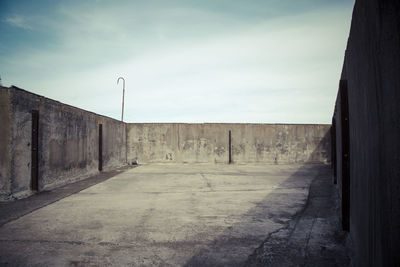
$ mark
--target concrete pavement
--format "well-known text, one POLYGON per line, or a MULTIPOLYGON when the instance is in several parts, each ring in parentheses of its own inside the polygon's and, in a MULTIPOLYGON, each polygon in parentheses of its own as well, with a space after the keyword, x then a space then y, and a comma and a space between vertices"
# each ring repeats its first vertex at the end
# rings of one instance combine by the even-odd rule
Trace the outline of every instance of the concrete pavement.
POLYGON ((260 247, 256 249, 246 262, 246 267, 270 266, 286 267, 291 266, 327 267, 350 266, 350 257, 349 248, 351 248, 351 242, 347 233, 342 230, 341 222, 338 217, 339 212, 338 197, 336 188, 332 183, 331 174, 331 170, 328 168, 322 170, 319 174, 311 183, 308 200, 304 209, 284 227, 268 235, 266 239, 260 247))
POLYGON ((18 265, 77 266, 104 266, 108 265, 125 266, 233 266, 243 265, 256 248, 260 246, 269 234, 285 227, 305 206, 311 181, 328 167, 324 165, 261 165, 154 164, 137 167, 119 174, 112 178, 50 204, 0 226, 0 264, 18 265))

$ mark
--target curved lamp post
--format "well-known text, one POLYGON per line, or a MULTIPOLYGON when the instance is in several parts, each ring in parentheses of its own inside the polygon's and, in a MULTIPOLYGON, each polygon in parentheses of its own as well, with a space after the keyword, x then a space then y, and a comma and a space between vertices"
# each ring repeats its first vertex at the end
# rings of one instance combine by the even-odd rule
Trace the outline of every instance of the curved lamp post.
POLYGON ((122 112, 121 121, 123 121, 124 109, 124 102, 125 86, 125 79, 123 77, 119 77, 117 80, 117 84, 118 84, 120 79, 122 79, 123 83, 123 90, 122 105, 122 112))

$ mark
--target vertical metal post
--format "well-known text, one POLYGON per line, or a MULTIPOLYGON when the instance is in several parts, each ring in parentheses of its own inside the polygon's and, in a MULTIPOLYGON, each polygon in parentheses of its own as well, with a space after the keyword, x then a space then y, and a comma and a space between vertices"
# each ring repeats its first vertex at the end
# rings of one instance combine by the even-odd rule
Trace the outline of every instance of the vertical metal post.
POLYGON ((122 110, 121 121, 123 121, 124 109, 124 99, 125 89, 123 89, 123 93, 122 104, 122 110))
POLYGON ((98 162, 99 160, 98 170, 101 171, 103 170, 103 160, 102 153, 103 155, 102 150, 103 150, 102 147, 103 133, 102 128, 102 124, 99 124, 99 149, 98 162))
POLYGON ((341 123, 342 145, 342 199, 341 203, 342 207, 342 226, 343 230, 348 231, 350 230, 350 143, 349 120, 348 92, 347 80, 340 80, 339 91, 340 89, 341 115, 341 123))
POLYGON ((229 148, 229 164, 233 163, 232 162, 232 151, 231 146, 232 148, 231 139, 231 130, 229 130, 229 137, 228 135, 229 141, 229 146, 228 144, 229 148))
POLYGON ((120 79, 122 79, 123 83, 123 90, 122 105, 122 110, 121 121, 123 121, 124 109, 124 102, 125 86, 125 79, 123 77, 119 77, 117 80, 117 84, 118 84, 120 79))
POLYGON ((39 140, 38 135, 39 137, 39 111, 37 110, 32 110, 32 124, 31 145, 31 189, 35 191, 38 191, 39 187, 38 179, 39 179, 39 148, 39 143, 38 145, 39 140))

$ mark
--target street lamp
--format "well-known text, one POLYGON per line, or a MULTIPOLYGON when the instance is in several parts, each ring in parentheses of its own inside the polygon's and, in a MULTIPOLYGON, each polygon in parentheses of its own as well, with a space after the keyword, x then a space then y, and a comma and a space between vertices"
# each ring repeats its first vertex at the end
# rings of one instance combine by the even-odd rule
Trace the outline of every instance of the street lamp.
POLYGON ((123 121, 124 109, 124 102, 125 86, 125 79, 123 77, 119 77, 117 80, 117 84, 118 84, 120 79, 124 80, 123 81, 123 90, 122 105, 122 112, 121 121, 123 121))

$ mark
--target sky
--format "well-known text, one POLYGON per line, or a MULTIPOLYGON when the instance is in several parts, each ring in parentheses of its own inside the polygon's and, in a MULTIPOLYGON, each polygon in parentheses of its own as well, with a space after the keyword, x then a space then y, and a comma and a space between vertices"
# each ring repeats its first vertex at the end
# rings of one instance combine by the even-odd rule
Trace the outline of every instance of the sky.
POLYGON ((13 85, 64 103, 117 119, 121 119, 122 83, 117 84, 117 77, 124 77, 126 81, 124 122, 186 122, 201 123, 205 122, 250 123, 330 123, 336 96, 349 31, 354 0, 195 0, 139 0, 70 0, 60 1, 0 0, 0 76, 4 87, 13 85))

